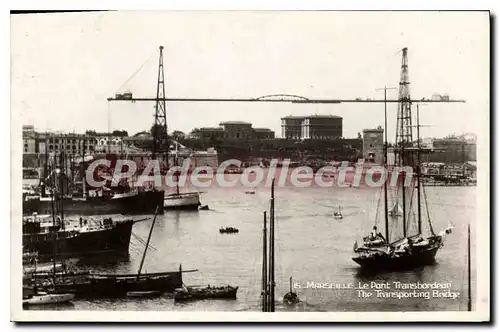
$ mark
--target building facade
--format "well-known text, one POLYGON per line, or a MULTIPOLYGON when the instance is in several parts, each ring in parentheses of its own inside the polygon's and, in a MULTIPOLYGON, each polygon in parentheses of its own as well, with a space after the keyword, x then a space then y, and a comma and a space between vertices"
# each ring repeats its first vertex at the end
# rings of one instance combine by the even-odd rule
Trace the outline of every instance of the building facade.
POLYGON ((62 133, 40 133, 38 136, 39 153, 47 153, 51 154, 53 153, 57 154, 61 153, 75 155, 85 155, 94 153, 97 142, 97 138, 83 134, 76 134, 72 133, 68 134, 62 133))
POLYGON ((374 163, 382 165, 384 161, 384 129, 380 126, 375 129, 363 129, 363 158, 365 162, 374 163))
POLYGON ((281 118, 282 124, 282 137, 286 139, 292 139, 296 140, 301 139, 313 139, 328 140, 341 138, 343 135, 343 121, 342 117, 331 115, 312 115, 308 116, 290 116, 281 118))
POLYGON ((202 127, 204 128, 200 128, 198 134, 196 138, 207 140, 222 139, 224 138, 224 129, 220 127, 202 127))
POLYGON ((97 143, 94 149, 98 152, 119 153, 123 153, 123 139, 125 138, 118 136, 114 136, 111 134, 101 134, 98 136, 96 136, 97 143))
POLYGON ((224 138, 229 139, 251 139, 253 136, 253 131, 252 124, 247 122, 239 121, 226 121, 219 124, 223 129, 224 133, 224 138))
POLYGON ((268 139, 273 139, 275 136, 275 132, 268 128, 253 128, 251 123, 239 121, 227 121, 219 123, 219 127, 203 127, 198 130, 195 138, 207 140, 220 140, 227 139, 246 140, 257 139, 261 140, 268 139))
POLYGON ((475 139, 467 139, 459 137, 457 138, 452 138, 434 139, 433 142, 432 147, 434 151, 430 156, 430 161, 441 162, 453 162, 464 163, 470 161, 476 161, 477 157, 476 153, 477 145, 475 139))
POLYGON ((259 140, 274 139, 275 137, 275 132, 268 128, 254 128, 254 137, 252 137, 259 140))
POLYGON ((34 126, 30 125, 23 125, 22 130, 23 130, 22 135, 23 133, 23 153, 26 154, 34 154, 38 152, 37 138, 37 134, 35 131, 34 126))

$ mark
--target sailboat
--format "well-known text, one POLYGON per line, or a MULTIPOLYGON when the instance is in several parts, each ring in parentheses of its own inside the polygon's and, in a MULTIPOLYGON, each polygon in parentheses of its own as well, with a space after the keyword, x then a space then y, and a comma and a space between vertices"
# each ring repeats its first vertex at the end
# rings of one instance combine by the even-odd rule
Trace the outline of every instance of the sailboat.
POLYGON ((53 293, 61 294, 64 293, 71 293, 80 298, 124 297, 155 296, 159 293, 172 292, 177 288, 182 286, 182 273, 195 272, 198 270, 182 270, 182 266, 179 266, 179 271, 148 273, 142 273, 142 269, 146 253, 157 216, 162 209, 160 204, 155 214, 143 254, 138 272, 133 274, 96 273, 89 270, 73 271, 66 269, 57 273, 53 273, 53 280, 50 285, 44 285, 47 278, 47 273, 39 273, 32 275, 36 282, 38 282, 39 288, 51 287, 53 293))
MULTIPOLYGON (((262 279, 261 284, 262 288, 261 293, 261 306, 262 312, 275 312, 275 254, 275 206, 274 191, 275 181, 273 178, 271 186, 271 194, 269 214, 269 229, 267 226, 267 211, 264 210, 263 227, 262 264, 262 279), (268 230, 269 232, 269 238, 268 235, 268 230)), ((284 301, 291 304, 296 303, 299 301, 297 294, 292 291, 292 278, 290 278, 290 291, 284 297, 284 301)))
POLYGON ((300 300, 296 292, 294 292, 292 287, 293 283, 293 280, 291 276, 290 279, 290 289, 288 293, 286 294, 285 295, 283 299, 284 304, 288 305, 292 305, 296 304, 301 301, 300 300))
MULTIPOLYGON (((361 247, 355 241, 354 248, 354 255, 352 259, 362 267, 374 270, 396 269, 423 265, 434 262, 438 250, 443 247, 446 234, 451 233, 452 226, 437 234, 434 231, 427 204, 425 189, 420 183, 420 160, 419 117, 417 104, 417 147, 413 147, 412 126, 411 105, 409 95, 409 84, 407 60, 407 47, 403 51, 402 69, 399 96, 400 101, 398 110, 396 144, 396 166, 402 167, 409 166, 416 172, 416 180, 412 179, 410 187, 404 187, 405 173, 402 174, 402 181, 398 181, 398 193, 401 193, 402 213, 402 218, 393 218, 389 221, 388 195, 387 180, 384 184, 383 191, 385 218, 385 238, 374 225, 373 232, 364 238, 361 247), (424 235, 422 209, 426 206, 427 214, 428 235, 424 235), (402 233, 392 237, 389 231, 391 225, 392 229, 396 226, 402 226, 402 233), (410 220, 417 224, 417 230, 410 228, 410 220), (416 207, 413 200, 415 192, 417 197, 416 207), (415 231, 410 235, 408 231, 415 231), (415 215, 413 207, 417 210, 415 215)), ((387 101, 385 107, 385 140, 384 148, 385 156, 384 165, 387 169, 388 160, 387 155, 387 101)))
MULTIPOLYGON (((170 194, 166 194, 164 198, 164 208, 167 210, 198 210, 201 205, 199 192, 180 192, 179 181, 179 172, 175 172, 176 180, 176 189, 175 193, 170 194)), ((176 145, 176 151, 174 159, 175 163, 175 166, 178 166, 178 145, 176 145)))
POLYGON ((275 312, 275 278, 274 271, 275 267, 274 246, 274 220, 275 222, 274 213, 274 180, 273 178, 271 186, 270 214, 269 237, 269 241, 267 235, 267 212, 264 210, 263 227, 263 245, 262 247, 263 251, 262 274, 262 289, 261 293, 262 307, 261 306, 262 312, 275 312))
MULTIPOLYGON (((34 258, 35 266, 32 275, 31 282, 33 280, 32 287, 23 287, 23 297, 22 304, 23 306, 67 303, 75 298, 75 294, 70 292, 64 293, 56 293, 53 289, 41 290, 37 287, 36 280, 32 279, 37 270, 36 265, 36 257, 34 258)), ((53 248, 52 258, 53 264, 51 269, 46 268, 44 269, 48 274, 52 274, 54 279, 57 271, 64 263, 60 264, 56 264, 56 248, 58 248, 56 244, 56 235, 54 203, 53 199, 54 195, 51 195, 52 204, 53 232, 52 230, 53 248)))
POLYGON ((334 219, 343 219, 343 215, 341 211, 341 208, 340 205, 338 211, 334 212, 334 219))
POLYGON ((394 217, 398 217, 402 216, 402 209, 400 204, 398 203, 400 202, 395 202, 391 209, 388 212, 389 216, 394 217))

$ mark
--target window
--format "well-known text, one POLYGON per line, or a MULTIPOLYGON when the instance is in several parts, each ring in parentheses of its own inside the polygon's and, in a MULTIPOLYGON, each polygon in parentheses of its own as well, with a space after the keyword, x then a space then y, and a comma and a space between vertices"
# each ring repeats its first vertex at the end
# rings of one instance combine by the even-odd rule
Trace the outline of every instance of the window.
POLYGON ((24 152, 27 153, 28 152, 27 148, 24 148, 24 152))

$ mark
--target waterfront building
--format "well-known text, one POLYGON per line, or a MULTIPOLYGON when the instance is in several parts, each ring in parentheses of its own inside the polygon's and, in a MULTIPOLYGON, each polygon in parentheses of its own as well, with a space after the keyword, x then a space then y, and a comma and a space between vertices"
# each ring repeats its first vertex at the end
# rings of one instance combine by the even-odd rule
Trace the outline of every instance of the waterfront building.
POLYGON ((33 125, 23 125, 22 129, 23 139, 23 153, 26 154, 34 154, 38 152, 37 139, 37 135, 36 133, 33 125))
POLYGON ((380 126, 375 129, 363 129, 363 159, 367 162, 374 163, 382 165, 384 161, 384 129, 380 126))
POLYGON ((250 140, 255 139, 260 140, 273 139, 275 136, 275 132, 268 128, 253 128, 251 123, 240 121, 227 121, 219 123, 219 127, 203 127, 196 131, 195 138, 207 140, 225 140, 223 139, 250 140))
POLYGON ((282 137, 286 139, 302 140, 309 139, 337 139, 342 137, 343 129, 343 121, 342 117, 331 115, 311 115, 307 116, 289 116, 281 118, 282 124, 282 137))

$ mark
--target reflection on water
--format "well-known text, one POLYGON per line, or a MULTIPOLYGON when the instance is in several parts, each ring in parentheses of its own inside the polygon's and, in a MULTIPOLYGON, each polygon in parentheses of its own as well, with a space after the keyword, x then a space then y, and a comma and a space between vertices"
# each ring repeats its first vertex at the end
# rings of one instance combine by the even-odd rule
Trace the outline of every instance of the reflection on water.
MULTIPOLYGON (((443 230, 450 222, 456 227, 436 256, 436 264, 408 271, 385 272, 377 274, 361 271, 352 259, 352 249, 355 238, 372 228, 379 193, 376 189, 303 188, 284 187, 276 189, 276 311, 365 311, 466 310, 467 279, 466 258, 467 222, 472 222, 472 262, 475 262, 474 224, 476 213, 473 199, 476 187, 436 187, 427 189, 427 196, 431 203, 431 216, 436 231, 443 230), (353 284, 373 282, 384 283, 398 281, 405 283, 450 283, 452 292, 461 292, 459 299, 435 298, 361 298, 356 289, 306 288, 311 283, 353 284), (282 299, 289 290, 289 276, 302 286, 297 292, 302 302, 293 307, 283 306, 282 299), (341 205, 344 219, 335 221, 333 214, 341 205)), ((239 285, 237 300, 210 300, 181 304, 177 304, 167 295, 156 298, 85 301, 75 300, 73 310, 144 310, 215 311, 260 311, 262 223, 262 211, 268 209, 270 188, 258 188, 255 195, 246 195, 241 188, 212 188, 202 195, 202 203, 209 206, 210 210, 193 212, 167 211, 157 219, 151 242, 144 264, 144 272, 175 271, 181 263, 183 270, 198 268, 199 272, 184 274, 184 282, 189 285, 239 285), (239 234, 220 234, 218 229, 225 226, 232 226, 239 229, 239 234)), ((132 235, 129 255, 125 257, 79 262, 95 271, 123 273, 137 273, 144 246, 132 235)), ((133 233, 145 241, 153 218, 134 225, 133 233)), ((472 284, 475 285, 475 269, 472 265, 472 284)))

